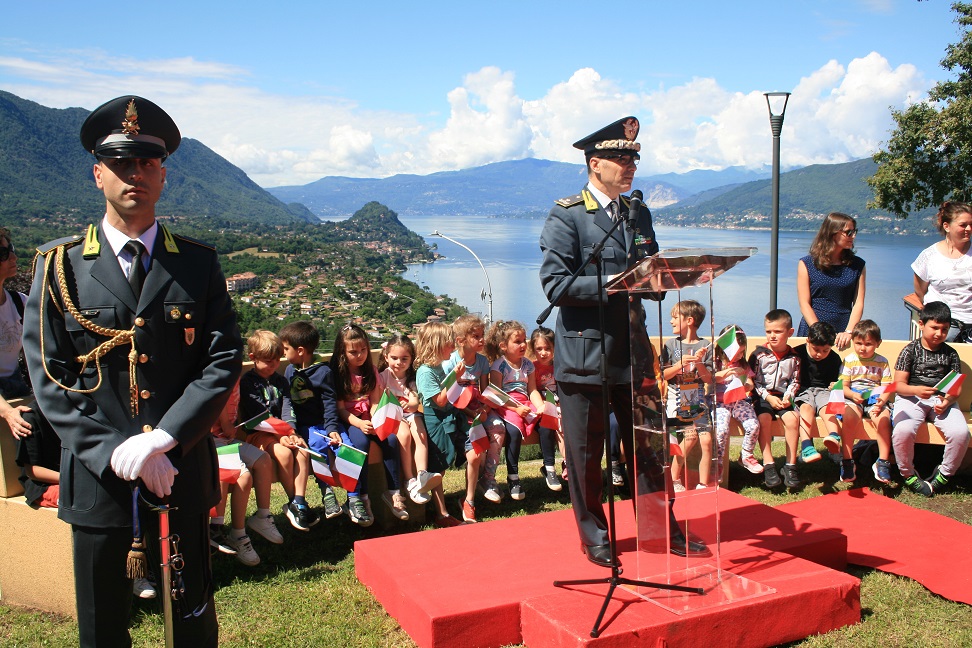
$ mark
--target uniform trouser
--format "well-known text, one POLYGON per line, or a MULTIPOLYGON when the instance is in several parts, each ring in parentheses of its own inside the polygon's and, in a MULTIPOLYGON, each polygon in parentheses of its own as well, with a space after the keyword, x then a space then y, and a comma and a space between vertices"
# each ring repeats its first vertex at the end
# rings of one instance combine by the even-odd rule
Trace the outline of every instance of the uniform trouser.
POLYGON ((953 405, 939 417, 928 403, 917 398, 898 395, 894 405, 892 421, 893 425, 892 440, 895 458, 900 472, 906 478, 914 473, 914 446, 918 427, 929 419, 945 438, 946 443, 940 470, 943 475, 950 476, 955 474, 962 462, 970 441, 970 435, 965 418, 959 407, 953 405))
MULTIPOLYGON (((126 559, 132 544, 132 531, 131 527, 102 529, 72 525, 75 580, 80 646, 84 648, 128 648, 132 645, 128 627, 133 597, 131 580, 126 576, 126 559)), ((209 547, 208 512, 189 514, 172 511, 169 518, 171 532, 180 535, 179 550, 183 555, 185 564, 182 574, 185 591, 185 604, 175 604, 173 627, 176 647, 185 648, 215 648, 218 644, 218 627, 214 601, 209 547)), ((158 556, 158 515, 143 508, 140 518, 144 526, 144 538, 152 556, 158 556)), ((159 597, 167 591, 165 584, 157 581, 159 597)), ((157 565, 150 565, 155 574, 161 573, 157 565)), ((149 559, 156 564, 159 558, 149 559)))
MULTIPOLYGON (((558 383, 568 467, 568 480, 572 504, 581 542, 589 547, 608 544, 607 523, 603 507, 601 503, 603 486, 601 464, 604 453, 605 437, 604 415, 602 404, 601 385, 558 383)), ((624 451, 629 475, 633 475, 634 451, 632 424, 632 411, 631 388, 629 384, 610 386, 609 391, 609 406, 617 418, 619 434, 624 451)))

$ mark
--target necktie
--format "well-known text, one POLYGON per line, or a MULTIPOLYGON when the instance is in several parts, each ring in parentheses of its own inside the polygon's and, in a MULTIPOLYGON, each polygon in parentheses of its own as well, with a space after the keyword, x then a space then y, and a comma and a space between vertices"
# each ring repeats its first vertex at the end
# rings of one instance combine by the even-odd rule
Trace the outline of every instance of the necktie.
POLYGON ((608 212, 614 222, 618 221, 619 213, 618 205, 616 201, 611 201, 608 206, 608 212))
POLYGON ((146 274, 143 261, 146 250, 143 244, 136 240, 131 240, 125 244, 124 249, 130 253, 132 258, 131 267, 129 271, 129 283, 136 297, 139 298, 146 274))

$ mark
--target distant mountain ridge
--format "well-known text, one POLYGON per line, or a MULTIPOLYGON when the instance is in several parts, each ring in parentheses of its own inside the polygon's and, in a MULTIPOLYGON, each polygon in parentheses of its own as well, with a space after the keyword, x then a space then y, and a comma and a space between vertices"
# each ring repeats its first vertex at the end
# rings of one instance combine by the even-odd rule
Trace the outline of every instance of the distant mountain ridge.
MULTIPOLYGON (((78 135, 81 124, 90 112, 82 108, 52 109, 0 90, 0 218, 6 224, 18 224, 30 220, 43 220, 66 216, 90 220, 98 218, 104 212, 104 196, 94 188, 91 169, 95 158, 81 148, 78 135)), ((177 152, 165 163, 168 169, 165 188, 157 207, 158 215, 203 218, 218 226, 227 223, 249 223, 282 224, 299 220, 311 222, 317 219, 302 206, 287 206, 255 184, 246 174, 197 140, 184 138, 177 152)))
MULTIPOLYGON (((300 202, 322 218, 344 218, 369 199, 396 206, 396 210, 404 215, 421 214, 430 215, 443 214, 519 216, 530 214, 546 214, 555 198, 576 194, 586 182, 586 165, 527 158, 519 160, 498 162, 468 169, 420 175, 402 174, 384 178, 367 179, 329 176, 305 185, 273 187, 267 190, 284 202, 300 202)), ((728 177, 735 183, 741 178, 759 177, 759 172, 748 172, 732 169, 725 172, 701 171, 660 176, 636 177, 635 186, 643 191, 648 205, 654 207, 672 204, 702 188, 707 189, 727 183, 719 178, 728 177)))

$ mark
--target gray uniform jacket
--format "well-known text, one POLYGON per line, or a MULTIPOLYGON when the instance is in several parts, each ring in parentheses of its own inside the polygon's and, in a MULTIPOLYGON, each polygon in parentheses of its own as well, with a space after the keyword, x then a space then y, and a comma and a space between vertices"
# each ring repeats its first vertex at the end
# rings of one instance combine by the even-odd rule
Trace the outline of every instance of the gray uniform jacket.
MULTIPOLYGON (((539 275, 547 300, 553 300, 560 288, 584 261, 614 223, 586 188, 578 195, 556 201, 548 216, 540 237, 540 245, 543 257, 539 275)), ((599 385, 600 330, 597 305, 598 300, 596 267, 591 263, 573 284, 561 301, 556 327, 556 349, 554 363, 555 381, 599 385)), ((620 273, 642 258, 655 254, 658 250, 649 209, 643 205, 636 219, 636 231, 628 233, 623 224, 609 239, 603 251, 605 284, 608 276, 620 273)), ((605 337, 609 384, 630 384, 629 304, 627 295, 615 294, 608 297, 605 313, 605 337)), ((628 198, 621 195, 621 212, 627 212, 628 198)))
POLYGON ((37 402, 62 441, 59 516, 71 524, 99 528, 129 526, 132 522, 131 485, 116 476, 109 465, 112 452, 128 437, 160 426, 179 442, 168 454, 178 472, 169 503, 190 514, 205 511, 219 500, 217 461, 210 431, 241 373, 242 343, 215 249, 189 239, 171 236, 161 225, 138 303, 100 227, 90 229, 86 243, 82 237, 58 240, 39 248, 33 283, 25 314, 24 348, 37 402), (133 346, 128 341, 110 350, 98 361, 93 360, 83 369, 77 358, 110 338, 85 329, 66 309, 56 282, 55 255, 58 246, 65 247, 65 275, 68 294, 82 317, 106 329, 134 330, 139 411, 134 419, 130 402, 129 356, 133 346), (51 380, 73 389, 92 389, 99 381, 98 364, 103 378, 99 388, 88 394, 68 391, 51 380), (50 261, 45 285, 45 264, 50 261))

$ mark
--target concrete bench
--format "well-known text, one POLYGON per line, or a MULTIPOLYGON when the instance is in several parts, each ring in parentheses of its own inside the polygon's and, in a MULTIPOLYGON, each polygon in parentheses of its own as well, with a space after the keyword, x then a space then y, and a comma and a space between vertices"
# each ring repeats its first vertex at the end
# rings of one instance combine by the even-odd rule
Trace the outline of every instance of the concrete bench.
MULTIPOLYGON (((32 509, 23 496, 24 490, 18 479, 21 469, 16 464, 16 443, 5 421, 0 418, 0 602, 5 604, 32 607, 76 618, 71 526, 57 518, 57 511, 53 509, 32 509)), ((25 402, 18 399, 9 402, 15 406, 25 402)))

